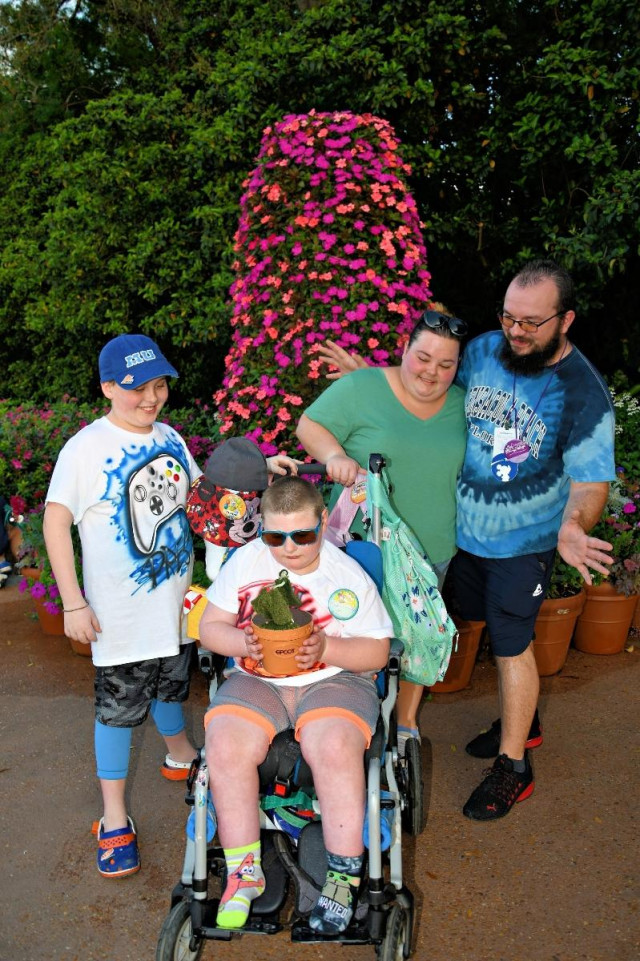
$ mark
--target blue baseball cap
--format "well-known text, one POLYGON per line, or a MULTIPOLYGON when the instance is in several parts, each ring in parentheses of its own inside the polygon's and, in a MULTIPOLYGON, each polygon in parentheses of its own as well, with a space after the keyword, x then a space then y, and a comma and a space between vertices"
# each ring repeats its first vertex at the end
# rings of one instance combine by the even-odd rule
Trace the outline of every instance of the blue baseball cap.
POLYGON ((99 356, 99 374, 101 383, 112 381, 125 390, 134 389, 151 380, 165 376, 178 377, 178 372, 166 359, 155 342, 145 335, 137 334, 122 334, 107 343, 103 348, 99 356))

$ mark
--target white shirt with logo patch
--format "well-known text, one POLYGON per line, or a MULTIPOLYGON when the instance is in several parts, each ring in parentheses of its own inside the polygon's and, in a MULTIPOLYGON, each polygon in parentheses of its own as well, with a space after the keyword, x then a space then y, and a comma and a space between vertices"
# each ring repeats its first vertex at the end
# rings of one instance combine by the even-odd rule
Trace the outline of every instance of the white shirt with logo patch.
MULTIPOLYGON (((290 582, 302 600, 301 609, 311 613, 315 624, 330 636, 386 638, 393 636, 392 624, 373 581, 358 563, 332 544, 324 541, 321 548, 319 567, 306 575, 289 570, 290 582)), ((250 622, 253 612, 252 601, 263 587, 271 584, 285 567, 274 559, 268 547, 258 539, 236 550, 221 570, 212 586, 207 590, 207 599, 221 609, 237 615, 237 626, 242 629, 250 622)), ((291 686, 302 686, 339 673, 342 668, 321 666, 316 670, 289 677, 269 677, 247 665, 244 658, 236 658, 236 666, 243 672, 253 674, 275 684, 291 686)))

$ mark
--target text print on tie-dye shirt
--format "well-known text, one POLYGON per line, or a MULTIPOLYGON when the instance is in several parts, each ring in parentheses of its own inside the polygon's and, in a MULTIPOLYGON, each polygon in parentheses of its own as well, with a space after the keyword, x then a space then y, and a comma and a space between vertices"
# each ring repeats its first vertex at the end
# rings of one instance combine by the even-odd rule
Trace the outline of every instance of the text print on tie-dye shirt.
POLYGON ((132 594, 145 587, 149 592, 175 575, 184 575, 188 568, 192 553, 192 539, 185 511, 186 493, 189 483, 189 476, 181 445, 167 435, 161 445, 140 448, 136 445, 124 452, 119 464, 109 461, 106 468, 107 485, 104 497, 115 505, 112 518, 116 538, 126 547, 131 560, 130 577, 135 585, 132 594), (160 484, 158 475, 171 470, 180 481, 176 484, 172 481, 170 495, 167 492, 168 483, 160 484))
POLYGON ((483 421, 495 427, 505 427, 513 426, 517 419, 518 429, 518 438, 526 442, 530 448, 530 453, 534 458, 538 457, 542 443, 547 432, 547 428, 542 418, 533 416, 534 410, 525 400, 514 405, 513 393, 482 385, 470 388, 466 400, 465 407, 469 432, 483 443, 491 447, 494 439, 493 430, 484 429, 477 421, 483 421))

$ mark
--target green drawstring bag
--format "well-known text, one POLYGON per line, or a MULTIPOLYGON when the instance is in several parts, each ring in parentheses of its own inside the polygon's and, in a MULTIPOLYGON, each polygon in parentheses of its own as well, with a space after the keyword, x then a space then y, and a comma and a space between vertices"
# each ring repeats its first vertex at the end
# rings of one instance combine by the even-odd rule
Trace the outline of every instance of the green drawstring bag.
MULTIPOLYGON (((395 512, 390 503, 388 486, 383 474, 368 472, 367 477, 367 496, 370 516, 379 510, 380 528, 380 547, 383 559, 383 584, 382 599, 393 623, 395 634, 405 644, 401 665, 401 679, 428 687, 443 679, 449 663, 454 640, 457 648, 457 629, 450 617, 437 586, 437 577, 414 534, 405 522, 395 512)), ((374 540, 374 530, 369 528, 368 540, 374 540)))

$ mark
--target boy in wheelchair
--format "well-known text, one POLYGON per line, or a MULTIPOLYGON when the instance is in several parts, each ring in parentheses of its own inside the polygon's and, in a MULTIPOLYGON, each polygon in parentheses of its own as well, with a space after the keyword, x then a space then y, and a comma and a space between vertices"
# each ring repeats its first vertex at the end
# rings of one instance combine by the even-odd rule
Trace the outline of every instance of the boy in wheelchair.
POLYGON ((363 826, 365 806, 364 754, 375 729, 380 706, 373 676, 386 665, 392 626, 373 582, 357 562, 323 539, 328 517, 321 494, 313 485, 296 476, 277 479, 262 497, 262 528, 259 538, 236 550, 207 592, 208 604, 200 622, 200 642, 211 651, 234 658, 235 664, 213 698, 205 717, 205 751, 220 840, 227 865, 227 883, 218 907, 217 926, 232 929, 244 926, 253 900, 264 891, 265 881, 261 865, 258 770, 276 733, 293 727, 303 756, 311 770, 322 813, 322 828, 329 866, 324 886, 309 919, 309 927, 324 935, 337 935, 349 927, 363 863, 363 826), (293 585, 302 600, 302 609, 312 612, 315 632, 304 643, 296 659, 301 673, 286 677, 268 676, 261 665, 262 648, 251 628, 252 600, 263 586, 273 581, 284 567, 289 573, 293 585))

